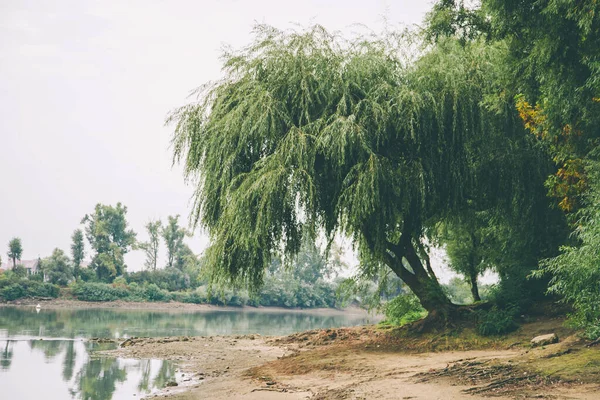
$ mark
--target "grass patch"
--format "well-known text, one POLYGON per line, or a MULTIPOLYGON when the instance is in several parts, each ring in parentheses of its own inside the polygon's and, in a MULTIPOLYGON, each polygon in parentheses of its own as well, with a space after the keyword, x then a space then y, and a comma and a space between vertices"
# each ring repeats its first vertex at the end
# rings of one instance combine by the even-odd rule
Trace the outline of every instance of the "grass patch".
POLYGON ((546 377, 560 379, 566 381, 589 383, 596 383, 600 382, 600 349, 596 348, 587 348, 579 345, 561 350, 557 356, 551 355, 530 360, 524 365, 526 368, 546 377))

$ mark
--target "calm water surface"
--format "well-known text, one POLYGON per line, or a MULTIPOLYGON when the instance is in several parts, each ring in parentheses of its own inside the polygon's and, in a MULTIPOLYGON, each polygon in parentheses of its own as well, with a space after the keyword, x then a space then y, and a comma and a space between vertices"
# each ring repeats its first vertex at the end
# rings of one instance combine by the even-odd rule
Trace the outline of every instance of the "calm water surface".
POLYGON ((32 308, 0 307, 0 398, 13 400, 40 399, 52 400, 73 399, 89 400, 94 399, 116 400, 137 398, 162 388, 168 382, 177 379, 175 365, 167 361, 155 360, 137 360, 101 357, 95 357, 93 350, 114 348, 115 344, 97 344, 85 340, 94 337, 122 339, 133 336, 197 336, 243 334, 258 333, 262 335, 281 335, 310 329, 360 325, 371 322, 366 316, 345 314, 329 316, 320 314, 304 313, 226 310, 193 312, 164 312, 160 311, 91 309, 77 310, 47 310, 42 308, 39 312, 32 308))

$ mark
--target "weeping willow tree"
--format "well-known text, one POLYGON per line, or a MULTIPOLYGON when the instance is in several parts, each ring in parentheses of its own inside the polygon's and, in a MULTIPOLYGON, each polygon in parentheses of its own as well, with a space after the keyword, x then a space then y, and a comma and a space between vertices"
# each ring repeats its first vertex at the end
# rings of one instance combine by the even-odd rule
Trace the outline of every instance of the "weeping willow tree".
POLYGON ((312 239, 323 233, 331 238, 338 232, 352 239, 365 270, 385 265, 409 286, 431 316, 449 317, 456 309, 441 288, 431 268, 422 240, 426 226, 462 209, 473 196, 490 206, 503 196, 523 196, 512 188, 521 175, 508 172, 516 141, 523 136, 521 125, 512 115, 511 100, 497 96, 495 59, 506 50, 500 43, 491 47, 479 42, 463 44, 449 38, 418 57, 407 57, 402 36, 368 37, 346 40, 318 26, 302 31, 281 31, 268 26, 257 26, 253 42, 242 50, 224 54, 223 79, 198 89, 196 101, 173 112, 166 122, 174 125, 174 161, 183 163, 186 177, 197 186, 193 219, 209 231, 211 242, 206 257, 215 281, 258 288, 274 254, 282 254, 285 260, 293 260, 306 236, 312 239), (485 98, 496 95, 493 106, 485 98))

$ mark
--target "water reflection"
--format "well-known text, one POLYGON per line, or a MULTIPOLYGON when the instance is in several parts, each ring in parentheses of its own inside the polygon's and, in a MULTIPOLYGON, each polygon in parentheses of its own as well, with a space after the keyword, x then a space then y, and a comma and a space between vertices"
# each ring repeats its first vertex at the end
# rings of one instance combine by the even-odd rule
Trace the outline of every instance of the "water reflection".
MULTIPOLYGON (((2 372, 0 376, 3 398, 18 399, 48 398, 57 399, 105 400, 116 399, 123 399, 150 393, 165 386, 167 382, 175 380, 175 366, 170 362, 158 360, 136 360, 93 357, 92 351, 99 346, 79 340, 8 340, 0 342, 2 349, 2 372)), ((103 349, 108 347, 104 344, 103 349)))
POLYGON ((79 338, 95 337, 116 338, 135 336, 179 336, 183 335, 196 336, 241 334, 256 333, 267 335, 281 335, 311 329, 358 325, 368 323, 368 319, 363 315, 329 315, 283 312, 237 311, 167 312, 128 310, 88 309, 76 310, 50 310, 42 309, 39 314, 33 309, 6 307, 0 310, 0 338, 19 337, 46 337, 79 338))
POLYGON ((159 360, 141 360, 119 359, 94 356, 94 350, 102 350, 115 347, 116 343, 98 343, 86 341, 89 337, 122 338, 132 336, 194 336, 259 333, 266 335, 280 335, 310 329, 363 324, 369 321, 362 315, 325 315, 282 312, 238 311, 183 312, 132 311, 97 309, 73 310, 51 310, 43 309, 38 313, 35 309, 4 307, 0 309, 0 397, 8 399, 25 399, 50 398, 54 400, 69 399, 96 399, 109 400, 138 398, 143 395, 164 387, 166 383, 175 379, 175 364, 159 360))
POLYGON ((3 347, 2 355, 0 359, 0 366, 2 371, 8 370, 10 367, 12 360, 13 355, 12 346, 12 342, 10 341, 6 341, 4 346, 3 347))

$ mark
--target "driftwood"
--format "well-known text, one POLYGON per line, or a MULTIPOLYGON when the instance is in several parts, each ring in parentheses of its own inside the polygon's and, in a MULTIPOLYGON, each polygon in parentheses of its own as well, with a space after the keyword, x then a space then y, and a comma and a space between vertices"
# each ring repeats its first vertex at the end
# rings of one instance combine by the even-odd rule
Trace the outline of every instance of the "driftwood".
POLYGON ((497 389, 505 386, 511 384, 517 383, 531 378, 528 376, 521 376, 519 377, 512 377, 500 380, 495 381, 485 386, 481 387, 475 387, 463 390, 463 392, 473 394, 479 394, 497 389))
POLYGON ((586 347, 592 347, 597 345, 600 344, 600 338, 597 339, 587 344, 586 347))
POLYGON ((252 390, 251 391, 251 392, 264 391, 282 392, 288 392, 288 390, 286 389, 282 389, 272 388, 266 387, 268 388, 256 388, 252 390))

